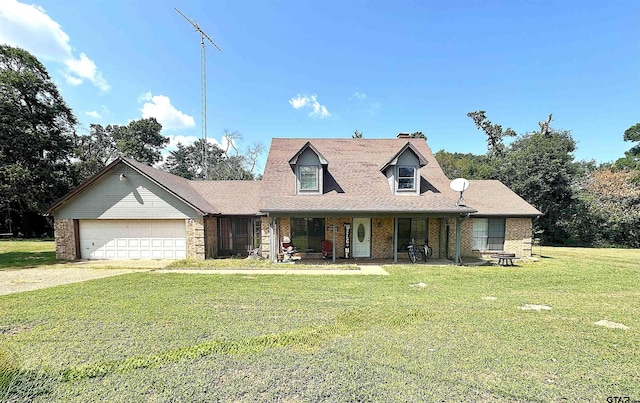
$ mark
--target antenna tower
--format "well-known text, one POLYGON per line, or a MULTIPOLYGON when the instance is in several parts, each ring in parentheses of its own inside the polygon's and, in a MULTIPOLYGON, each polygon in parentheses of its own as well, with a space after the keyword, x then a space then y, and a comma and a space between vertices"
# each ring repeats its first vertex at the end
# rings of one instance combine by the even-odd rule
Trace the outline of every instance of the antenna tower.
POLYGON ((202 137, 204 141, 203 148, 203 167, 205 171, 205 178, 208 178, 207 145, 207 112, 206 110, 207 106, 206 75, 206 53, 205 38, 219 51, 221 51, 220 47, 203 31, 195 21, 188 18, 175 7, 176 12, 178 13, 193 26, 194 30, 200 34, 201 38, 201 94, 202 124, 202 137))

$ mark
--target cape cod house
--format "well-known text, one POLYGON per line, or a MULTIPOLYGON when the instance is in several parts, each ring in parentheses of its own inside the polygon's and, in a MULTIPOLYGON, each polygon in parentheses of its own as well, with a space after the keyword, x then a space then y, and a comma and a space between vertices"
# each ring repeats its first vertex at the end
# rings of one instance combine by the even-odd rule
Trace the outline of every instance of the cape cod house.
POLYGON ((450 179, 446 177, 424 139, 413 139, 401 133, 396 139, 272 139, 262 181, 190 181, 126 158, 119 158, 54 204, 48 212, 55 217, 56 254, 59 259, 119 259, 190 258, 201 259, 234 254, 247 254, 250 249, 259 249, 263 257, 275 260, 282 249, 282 241, 286 236, 302 254, 319 257, 323 241, 331 241, 333 258, 380 259, 398 259, 406 256, 406 244, 411 238, 429 243, 435 257, 459 260, 461 256, 472 256, 499 251, 515 253, 519 256, 530 256, 532 219, 542 214, 500 182, 493 180, 472 180, 461 200, 459 193, 450 189, 450 179))

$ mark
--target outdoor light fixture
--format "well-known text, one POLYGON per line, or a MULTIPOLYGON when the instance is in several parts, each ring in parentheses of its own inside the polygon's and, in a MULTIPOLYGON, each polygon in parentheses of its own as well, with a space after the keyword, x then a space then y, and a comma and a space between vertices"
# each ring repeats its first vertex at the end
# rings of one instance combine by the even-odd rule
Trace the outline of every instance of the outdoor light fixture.
POLYGON ((119 177, 119 179, 122 183, 123 182, 127 180, 127 178, 124 173, 121 173, 119 177))

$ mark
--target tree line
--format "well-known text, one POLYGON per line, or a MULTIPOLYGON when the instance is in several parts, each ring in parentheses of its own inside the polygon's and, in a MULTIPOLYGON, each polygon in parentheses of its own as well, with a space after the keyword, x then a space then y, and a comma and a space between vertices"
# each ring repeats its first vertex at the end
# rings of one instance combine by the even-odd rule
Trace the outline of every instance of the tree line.
POLYGON ((52 221, 41 214, 59 198, 121 156, 128 157, 190 179, 227 179, 250 180, 257 179, 255 171, 257 159, 265 149, 259 143, 241 151, 237 145, 241 137, 239 133, 226 130, 224 136, 226 148, 199 140, 191 145, 178 144, 163 161, 162 151, 169 145, 169 138, 162 135, 162 125, 154 118, 134 120, 125 125, 109 125, 91 124, 87 134, 77 134, 78 122, 73 112, 66 103, 43 65, 28 51, 6 45, 0 45, 0 232, 29 237, 52 235, 52 221))
MULTIPOLYGON (((0 233, 10 232, 27 237, 52 235, 51 220, 41 214, 58 199, 120 156, 129 157, 192 180, 232 179, 245 180, 258 179, 255 172, 256 162, 265 148, 258 144, 241 151, 237 146, 240 136, 237 132, 225 131, 225 148, 199 140, 190 145, 180 144, 163 160, 162 152, 169 143, 169 138, 162 135, 162 126, 154 118, 135 120, 125 125, 109 125, 91 124, 87 133, 77 134, 77 119, 62 97, 43 65, 28 51, 0 44, 0 233)), ((576 144, 569 131, 553 129, 550 125, 553 116, 539 123, 539 130, 518 135, 512 130, 491 122, 483 110, 467 114, 486 137, 488 151, 483 155, 452 153, 441 150, 434 154, 449 178, 462 177, 469 179, 499 179, 544 214, 534 223, 537 234, 549 244, 640 247, 640 122, 623 132, 623 139, 634 144, 623 156, 613 163, 597 164, 593 161, 575 161, 573 154, 576 144)), ((427 138, 422 132, 414 132, 410 137, 427 138)), ((363 133, 356 130, 352 137, 362 139, 363 133)))
POLYGON ((640 122, 624 131, 623 140, 636 144, 614 163, 597 164, 593 161, 575 161, 574 154, 576 144, 569 131, 553 129, 550 125, 553 116, 539 123, 539 130, 518 135, 512 130, 493 123, 487 117, 485 111, 477 111, 467 114, 487 138, 487 153, 482 155, 447 152, 441 149, 434 155, 449 178, 463 177, 470 179, 498 179, 545 215, 534 221, 535 233, 547 244, 616 247, 640 247, 640 122), (505 138, 513 137, 511 143, 505 144, 505 138))

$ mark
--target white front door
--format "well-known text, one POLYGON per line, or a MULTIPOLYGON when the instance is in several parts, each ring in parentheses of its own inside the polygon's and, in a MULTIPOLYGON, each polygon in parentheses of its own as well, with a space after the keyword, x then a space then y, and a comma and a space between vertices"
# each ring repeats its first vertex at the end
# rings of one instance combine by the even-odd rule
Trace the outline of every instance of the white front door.
POLYGON ((352 257, 357 258, 370 257, 371 253, 371 218, 353 218, 353 250, 352 257))

